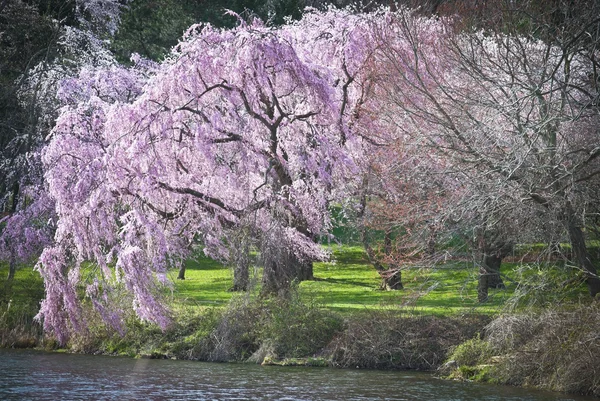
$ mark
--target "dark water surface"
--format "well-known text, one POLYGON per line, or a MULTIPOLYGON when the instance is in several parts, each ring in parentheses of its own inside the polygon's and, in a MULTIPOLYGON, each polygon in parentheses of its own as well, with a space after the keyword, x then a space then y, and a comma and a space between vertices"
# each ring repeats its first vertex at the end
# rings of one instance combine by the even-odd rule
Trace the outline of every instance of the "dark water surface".
POLYGON ((14 350, 0 349, 0 400, 261 400, 506 400, 594 400, 594 398, 581 397, 501 386, 451 382, 439 380, 426 373, 331 369, 327 368, 267 367, 245 364, 223 364, 182 361, 157 360, 50 353, 28 350, 14 350))

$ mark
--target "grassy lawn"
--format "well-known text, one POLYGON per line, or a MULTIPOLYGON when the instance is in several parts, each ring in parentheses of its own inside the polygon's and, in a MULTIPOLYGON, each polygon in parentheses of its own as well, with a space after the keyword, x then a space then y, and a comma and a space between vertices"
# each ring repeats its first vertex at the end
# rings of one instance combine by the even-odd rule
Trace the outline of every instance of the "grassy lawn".
POLYGON ((8 263, 0 263, 0 305, 10 302, 14 305, 22 305, 26 304, 32 306, 39 306, 39 302, 43 299, 44 295, 43 281, 39 273, 30 266, 25 266, 17 269, 14 280, 10 282, 6 280, 8 275, 8 263))
POLYGON ((482 306, 477 302, 475 269, 467 263, 448 263, 436 268, 427 268, 416 266, 407 267, 402 273, 404 289, 399 291, 383 291, 379 289, 380 279, 373 267, 368 264, 362 247, 342 247, 334 250, 335 263, 316 263, 314 267, 315 281, 301 283, 300 290, 303 296, 313 299, 330 309, 345 313, 352 313, 374 309, 397 308, 402 307, 414 312, 439 315, 475 312, 496 312, 504 300, 513 291, 510 285, 507 290, 490 290, 490 301, 482 306))
MULTIPOLYGON (((475 312, 486 313, 497 312, 506 298, 510 296, 515 285, 507 283, 507 290, 490 290, 490 301, 482 305, 477 302, 475 269, 471 264, 454 262, 435 268, 410 267, 403 272, 404 291, 379 291, 380 279, 373 267, 368 264, 362 247, 337 246, 333 248, 335 261, 327 263, 315 263, 314 270, 315 280, 300 283, 299 290, 302 298, 316 302, 326 308, 342 313, 357 313, 377 309, 404 307, 412 311, 438 315, 475 312)), ((186 280, 175 280, 175 289, 173 293, 175 300, 191 306, 224 306, 234 293, 228 291, 232 284, 232 274, 231 270, 208 258, 200 256, 196 261, 188 261, 186 267, 186 280)), ((255 272, 253 280, 260 281, 260 272, 255 272)), ((177 274, 175 270, 171 275, 174 280, 177 274)))
POLYGON ((172 271, 170 277, 175 284, 173 295, 175 300, 184 304, 192 306, 223 306, 229 301, 233 294, 229 289, 232 285, 232 271, 219 263, 202 255, 195 260, 188 260, 186 263, 186 269, 185 280, 176 280, 178 270, 172 271))
MULTIPOLYGON (((472 262, 452 261, 433 268, 429 267, 409 266, 401 273, 405 289, 398 291, 383 291, 379 289, 380 279, 373 267, 368 264, 363 249, 358 246, 333 246, 334 261, 326 263, 315 263, 314 268, 315 281, 300 282, 299 289, 302 299, 314 302, 325 308, 344 314, 355 314, 377 309, 403 308, 414 313, 445 315, 469 313, 495 313, 501 310, 506 300, 512 296, 517 285, 513 282, 505 280, 506 289, 489 291, 490 300, 484 304, 477 303, 477 281, 476 270, 472 262)), ((175 305, 204 308, 225 306, 235 293, 229 291, 232 285, 232 271, 207 257, 200 256, 195 260, 189 260, 186 265, 186 280, 176 280, 177 271, 172 271, 171 275, 174 285, 172 296, 175 305)), ((30 308, 37 307, 44 294, 42 282, 38 274, 30 266, 19 269, 13 283, 9 285, 6 281, 8 266, 0 264, 0 303, 4 308, 10 298, 14 304, 26 305, 30 308)), ((534 269, 518 263, 505 263, 502 272, 517 281, 539 282, 558 273, 568 277, 570 273, 562 272, 556 266, 552 267, 537 265, 534 269)), ((585 286, 575 286, 570 296, 585 294, 585 286)), ((255 271, 252 279, 259 283, 261 271, 255 271)), ((561 278, 554 277, 554 282, 561 282, 561 278)))

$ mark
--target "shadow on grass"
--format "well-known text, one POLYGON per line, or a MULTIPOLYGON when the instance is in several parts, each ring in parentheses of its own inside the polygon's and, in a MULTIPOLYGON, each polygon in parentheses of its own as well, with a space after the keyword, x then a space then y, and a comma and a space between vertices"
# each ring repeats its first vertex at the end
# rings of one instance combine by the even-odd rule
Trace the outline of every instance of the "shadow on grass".
POLYGON ((371 287, 371 284, 369 283, 345 279, 325 278, 315 277, 313 281, 320 282, 325 282, 333 284, 352 285, 352 286, 363 287, 371 287))
POLYGON ((185 265, 187 270, 221 270, 225 268, 221 263, 210 258, 202 254, 197 254, 194 258, 186 260, 185 265))

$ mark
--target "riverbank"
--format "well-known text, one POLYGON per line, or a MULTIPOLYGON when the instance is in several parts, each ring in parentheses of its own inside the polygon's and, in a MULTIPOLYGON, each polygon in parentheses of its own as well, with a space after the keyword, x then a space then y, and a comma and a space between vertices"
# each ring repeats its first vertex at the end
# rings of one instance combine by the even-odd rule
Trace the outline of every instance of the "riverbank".
MULTIPOLYGON (((315 281, 300 283, 287 299, 263 299, 257 293, 237 294, 226 291, 231 284, 230 271, 210 260, 189 263, 185 281, 176 281, 174 291, 164 294, 173 311, 173 324, 165 333, 152 325, 142 323, 133 315, 124 316, 122 333, 107 325, 87 306, 88 331, 74 335, 62 350, 90 354, 123 355, 130 357, 239 362, 284 365, 324 366, 379 369, 407 369, 433 371, 452 379, 483 381, 599 395, 598 360, 600 323, 598 305, 587 302, 575 302, 578 288, 535 294, 524 292, 512 282, 507 282, 507 288, 492 292, 491 302, 484 305, 476 304, 474 270, 466 264, 451 263, 435 270, 416 266, 404 272, 405 290, 397 292, 378 291, 378 277, 355 248, 346 247, 337 255, 337 263, 324 263, 315 265, 315 281), (559 308, 556 301, 560 296, 564 300, 559 308), (531 307, 515 309, 517 303, 531 307)), ((44 335, 33 317, 43 293, 42 283, 31 269, 21 269, 9 288, 5 282, 0 314, 0 344, 4 347, 35 347, 58 351, 58 345, 51 337, 44 335)), ((521 264, 508 273, 517 282, 527 271, 521 264)), ((116 294, 124 305, 131 301, 123 294, 116 294)), ((548 285, 550 276, 546 274, 538 278, 548 285)), ((559 283, 562 278, 557 272, 551 279, 559 283)))
POLYGON ((449 378, 547 389, 561 392, 600 396, 600 304, 597 300, 577 305, 562 305, 562 307, 548 308, 535 312, 507 314, 495 318, 485 327, 480 336, 470 339, 454 349, 445 365, 439 370, 442 375, 449 378))
MULTIPOLYGON (((106 325, 91 310, 87 312, 89 328, 87 332, 75 334, 62 349, 71 352, 90 354, 119 355, 134 357, 195 360, 217 362, 249 362, 263 364, 283 365, 300 364, 305 365, 382 369, 409 369, 434 371, 442 364, 450 349, 471 338, 481 331, 490 318, 485 315, 438 316, 422 314, 407 310, 389 309, 373 310, 346 316, 324 309, 319 304, 303 302, 297 291, 285 299, 264 299, 250 295, 240 295, 232 299, 226 308, 180 308, 176 311, 171 327, 163 332, 155 326, 141 322, 133 316, 127 317, 123 334, 106 325)), ((5 323, 0 332, 3 347, 18 348, 36 347, 51 350, 61 349, 51 336, 45 336, 38 324, 28 318, 14 325, 11 329, 5 323)))

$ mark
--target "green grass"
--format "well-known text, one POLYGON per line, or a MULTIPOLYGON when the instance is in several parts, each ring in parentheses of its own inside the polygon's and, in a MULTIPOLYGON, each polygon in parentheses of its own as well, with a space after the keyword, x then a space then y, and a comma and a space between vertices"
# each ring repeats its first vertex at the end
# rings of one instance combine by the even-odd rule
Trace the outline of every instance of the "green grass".
POLYGON ((13 305, 18 304, 22 305, 27 304, 33 306, 39 306, 39 303, 44 297, 43 281, 39 273, 30 266, 21 266, 16 271, 14 280, 10 281, 7 280, 8 272, 8 263, 0 263, 0 306, 11 302, 13 305))
MULTIPOLYGON (((484 304, 477 303, 475 268, 471 264, 463 262, 448 263, 437 268, 410 267, 403 271, 404 289, 399 291, 383 291, 379 289, 380 279, 373 267, 368 264, 363 249, 357 246, 333 246, 334 261, 327 263, 322 262, 314 264, 315 281, 304 281, 298 286, 302 299, 314 301, 328 309, 345 314, 361 313, 376 309, 386 309, 403 307, 419 313, 440 315, 472 312, 491 313, 497 312, 504 302, 512 293, 515 285, 508 283, 506 290, 490 290, 490 301, 484 304)), ((204 256, 199 256, 197 260, 186 262, 186 280, 174 280, 178 272, 171 273, 176 286, 173 295, 175 302, 191 306, 223 306, 230 300, 234 293, 229 291, 232 284, 232 275, 231 270, 204 256)), ((254 277, 255 281, 259 282, 261 277, 254 277)), ((258 270, 254 276, 261 275, 258 270)))
POLYGON ((186 269, 185 280, 176 280, 178 271, 171 272, 171 277, 175 284, 175 288, 173 292, 174 297, 177 301, 186 305, 197 306, 224 306, 231 298, 233 293, 229 291, 232 285, 232 271, 219 263, 203 255, 198 255, 195 260, 188 260, 186 263, 186 269))
MULTIPOLYGON (((434 267, 408 266, 402 271, 403 291, 383 291, 379 289, 380 279, 374 268, 368 264, 363 248, 356 246, 335 246, 331 248, 333 252, 333 262, 313 264, 315 280, 302 282, 298 287, 301 298, 315 302, 330 310, 344 314, 355 314, 374 310, 400 308, 421 314, 449 315, 475 312, 480 313, 497 313, 514 293, 517 284, 504 279, 507 289, 489 291, 490 300, 483 304, 477 303, 477 273, 472 261, 453 261, 434 267)), ((174 307, 224 307, 235 294, 229 290, 232 285, 232 273, 230 269, 207 257, 199 255, 195 260, 186 261, 186 280, 176 280, 177 270, 171 271, 171 277, 174 283, 171 297, 174 307)), ((4 309, 11 298, 14 304, 27 305, 31 308, 39 306, 39 302, 43 297, 43 287, 39 274, 30 267, 20 268, 13 283, 6 283, 7 266, 0 264, 0 304, 4 309)), ((504 274, 517 281, 527 281, 546 289, 549 284, 566 281, 571 274, 565 268, 537 264, 533 267, 516 263, 504 263, 502 269, 504 274)), ((566 296, 574 298, 585 293, 585 286, 576 283, 566 296)), ((254 271, 254 280, 260 283, 260 271, 254 271)), ((544 303, 555 302, 551 296, 544 303)), ((526 296, 522 301, 531 302, 526 296)))
POLYGON ((14 279, 7 281, 8 265, 0 263, 0 346, 19 347, 29 347, 36 344, 35 338, 40 332, 40 327, 34 323, 34 316, 39 312, 40 302, 44 296, 44 289, 42 280, 39 274, 30 267, 22 267, 16 271, 14 279))
POLYGON ((404 289, 399 291, 383 291, 379 289, 380 279, 373 267, 369 265, 361 247, 335 247, 334 252, 335 263, 315 263, 314 272, 316 280, 301 283, 300 290, 304 297, 311 298, 328 308, 343 313, 352 313, 380 309, 404 307, 414 312, 439 315, 475 312, 487 313, 497 311, 504 301, 512 292, 511 286, 506 290, 490 290, 490 301, 484 304, 478 304, 476 297, 476 277, 474 268, 467 263, 448 263, 436 268, 428 268, 417 266, 407 267, 402 273, 404 289))

